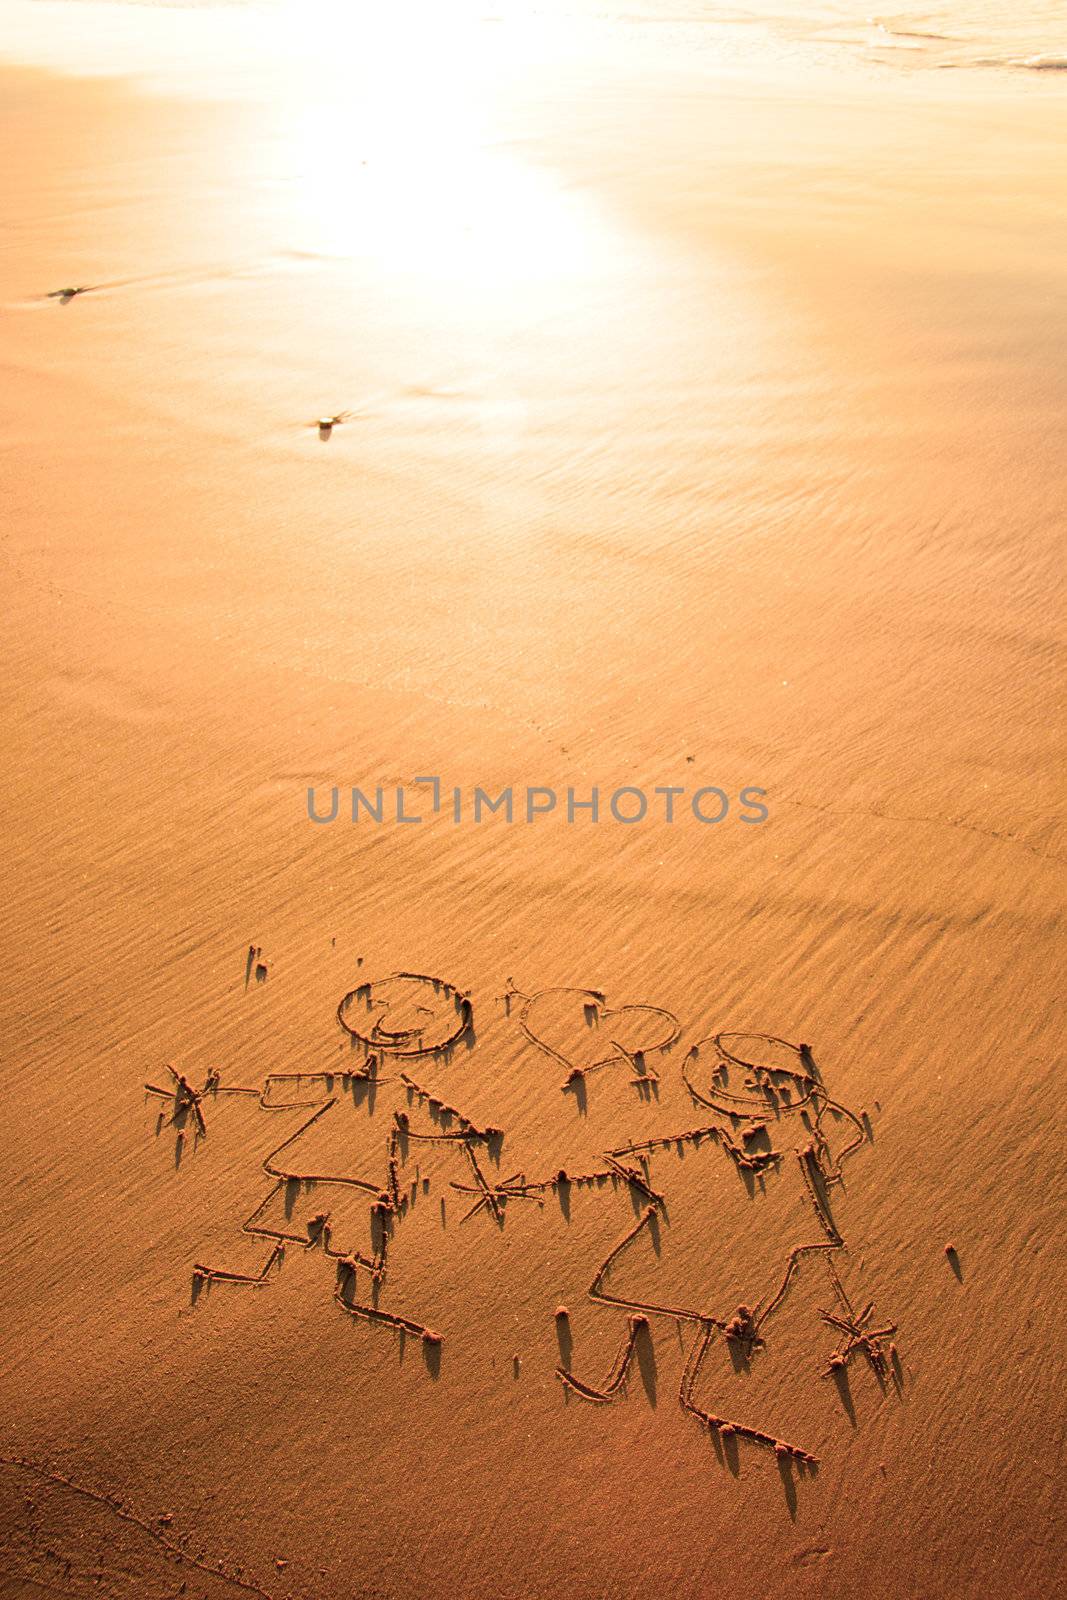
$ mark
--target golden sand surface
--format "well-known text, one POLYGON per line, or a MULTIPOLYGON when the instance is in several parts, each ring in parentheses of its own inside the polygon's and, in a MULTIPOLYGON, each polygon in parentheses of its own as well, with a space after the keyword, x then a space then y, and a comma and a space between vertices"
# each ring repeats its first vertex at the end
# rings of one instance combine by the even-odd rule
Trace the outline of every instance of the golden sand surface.
POLYGON ((597 1600, 642 1596, 903 1600, 1055 1593, 1063 1580, 1063 721, 1067 123, 1053 8, 999 21, 982 3, 870 24, 857 6, 633 7, 130 7, 0 5, 0 245, 4 799, 0 1595, 269 1596, 271 1600, 597 1600), (612 819, 613 792, 683 789, 673 823, 660 795, 632 826, 612 819), (383 821, 349 821, 351 790, 383 787, 383 821), (473 817, 473 793, 512 786, 517 812, 473 817), (698 822, 688 800, 702 786, 731 800, 720 824, 698 822), (528 787, 556 792, 556 810, 524 820, 528 787), (765 822, 743 821, 742 789, 764 790, 765 822), (601 815, 565 812, 598 788, 601 815))

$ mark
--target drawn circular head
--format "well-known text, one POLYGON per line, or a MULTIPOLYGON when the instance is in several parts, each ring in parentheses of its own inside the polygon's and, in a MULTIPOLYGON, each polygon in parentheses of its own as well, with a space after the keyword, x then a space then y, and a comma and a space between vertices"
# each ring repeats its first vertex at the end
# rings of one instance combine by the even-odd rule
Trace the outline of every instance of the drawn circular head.
POLYGON ((695 1101, 727 1115, 761 1121, 792 1111, 809 1101, 818 1083, 806 1046, 799 1046, 773 1036, 753 1033, 721 1033, 692 1047, 684 1069, 685 1080, 695 1101))
POLYGON ((370 1050, 397 1056, 416 1056, 444 1051, 471 1029, 473 1015, 469 999, 452 985, 434 977, 410 973, 399 973, 361 984, 343 997, 337 1008, 337 1019, 346 1032, 370 1050))

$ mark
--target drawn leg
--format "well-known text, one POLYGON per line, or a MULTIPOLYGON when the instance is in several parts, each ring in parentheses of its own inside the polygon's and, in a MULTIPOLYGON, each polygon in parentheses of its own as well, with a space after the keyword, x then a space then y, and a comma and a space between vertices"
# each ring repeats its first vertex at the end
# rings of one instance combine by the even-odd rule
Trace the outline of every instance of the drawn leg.
POLYGON ((193 1272, 194 1291, 203 1283, 215 1282, 262 1287, 266 1286, 271 1269, 283 1261, 286 1243, 293 1242, 308 1248, 318 1240, 327 1224, 326 1217, 315 1218, 304 1234, 270 1228, 260 1224, 259 1220, 276 1196, 285 1186, 285 1180, 279 1180, 241 1226, 241 1231, 255 1237, 273 1241, 271 1250, 259 1272, 245 1273, 212 1267, 200 1262, 194 1263, 193 1272))

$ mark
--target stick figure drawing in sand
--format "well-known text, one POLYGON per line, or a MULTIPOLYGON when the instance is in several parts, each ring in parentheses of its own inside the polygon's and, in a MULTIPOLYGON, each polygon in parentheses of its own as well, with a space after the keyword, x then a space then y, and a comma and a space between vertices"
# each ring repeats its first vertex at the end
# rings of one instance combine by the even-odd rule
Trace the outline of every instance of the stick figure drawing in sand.
POLYGON ((358 1055, 358 1067, 339 1073, 271 1072, 261 1088, 225 1085, 214 1071, 199 1090, 171 1067, 172 1086, 146 1085, 147 1093, 172 1106, 169 1119, 162 1110, 157 1129, 173 1124, 182 1138, 191 1126, 197 1139, 208 1135, 207 1106, 220 1095, 254 1096, 263 1110, 276 1113, 305 1108, 310 1115, 269 1153, 262 1165, 272 1185, 240 1227, 243 1233, 270 1244, 261 1268, 248 1274, 197 1262, 193 1274, 194 1300, 204 1285, 225 1284, 264 1288, 284 1260, 287 1245, 319 1249, 337 1264, 336 1302, 349 1314, 420 1336, 428 1347, 440 1346, 440 1335, 421 1322, 378 1306, 394 1231, 415 1199, 419 1183, 401 1182, 401 1171, 421 1141, 462 1151, 467 1169, 494 1209, 499 1209, 478 1154, 497 1153, 503 1135, 495 1128, 481 1128, 419 1084, 410 1071, 420 1059, 446 1064, 458 1047, 473 1041, 473 1014, 469 998, 447 982, 419 974, 401 973, 357 986, 340 1000, 336 1016, 358 1055), (325 1134, 350 1109, 368 1118, 362 1139, 346 1136, 341 1147, 349 1159, 340 1159, 325 1134), (345 1213, 344 1200, 368 1196, 357 1208, 370 1232, 363 1249, 340 1234, 343 1227, 355 1232, 358 1222, 345 1213), (317 1209, 299 1228, 293 1214, 298 1200, 311 1194, 329 1199, 330 1209, 317 1209), (382 1110, 391 1114, 380 1133, 372 1120, 382 1110), (366 1281, 370 1296, 358 1292, 366 1281))
MULTIPOLYGON (((599 1168, 577 1177, 561 1170, 540 1181, 506 1181, 496 1192, 500 1204, 565 1192, 575 1183, 593 1185, 607 1200, 622 1179, 640 1215, 595 1267, 587 1292, 592 1304, 626 1314, 622 1346, 608 1373, 598 1383, 578 1376, 571 1366, 569 1325, 558 1377, 568 1394, 601 1405, 619 1398, 653 1319, 670 1319, 691 1329, 678 1394, 682 1410, 711 1431, 721 1451, 742 1440, 774 1450, 781 1464, 815 1465, 813 1453, 748 1420, 735 1420, 731 1401, 705 1404, 698 1397, 712 1343, 724 1341, 737 1374, 766 1346, 772 1319, 784 1304, 806 1259, 819 1263, 829 1303, 818 1310, 825 1348, 821 1376, 841 1381, 854 1354, 866 1358, 881 1385, 901 1379, 891 1325, 877 1325, 872 1302, 855 1309, 834 1260, 847 1247, 832 1212, 832 1193, 843 1184, 842 1164, 867 1140, 862 1120, 828 1094, 809 1048, 765 1034, 720 1033, 691 1048, 681 1071, 682 1086, 700 1118, 695 1126, 673 1126, 664 1107, 655 1135, 606 1148, 599 1168), (724 1184, 724 1163, 735 1181, 724 1184)), ((643 1088, 652 1064, 638 1052, 599 1042, 578 1051, 539 1031, 549 1013, 536 997, 520 996, 519 1026, 540 1050, 571 1068, 562 1088, 619 1059, 639 1068, 631 1082, 643 1088)), ((600 1018, 624 1017, 657 1038, 651 1018, 671 1015, 646 1006, 612 1014, 597 991, 545 991, 577 996, 601 1042, 600 1018)), ((667 1049, 679 1031, 659 1033, 658 1048, 667 1049)), ((579 1102, 583 1116, 595 1117, 597 1106, 579 1102)))
POLYGON ((578 1172, 555 1162, 546 1176, 496 1175, 504 1135, 498 1127, 480 1127, 414 1077, 420 1062, 446 1067, 457 1050, 474 1045, 471 1000, 451 984, 419 974, 400 973, 355 987, 340 1000, 336 1016, 356 1055, 355 1067, 338 1073, 274 1072, 258 1087, 225 1084, 214 1070, 199 1088, 174 1067, 169 1085, 145 1085, 161 1104, 156 1132, 172 1126, 179 1141, 205 1138, 221 1096, 252 1096, 264 1112, 307 1112, 262 1161, 270 1186, 241 1225, 241 1230, 268 1250, 258 1270, 245 1272, 200 1261, 194 1267, 194 1298, 207 1285, 266 1287, 291 1248, 318 1249, 336 1264, 335 1301, 347 1314, 423 1338, 432 1371, 441 1337, 421 1320, 379 1305, 396 1229, 431 1179, 419 1177, 418 1150, 456 1153, 463 1167, 448 1185, 465 1198, 464 1222, 486 1217, 503 1231, 509 1206, 555 1195, 566 1220, 576 1188, 593 1197, 593 1218, 626 1195, 633 1211, 599 1260, 588 1259, 587 1297, 593 1308, 620 1316, 621 1345, 606 1374, 596 1379, 576 1371, 568 1311, 556 1311, 561 1361, 555 1373, 568 1397, 603 1406, 623 1397, 635 1361, 646 1371, 653 1326, 675 1323, 683 1350, 678 1405, 711 1434, 721 1455, 735 1454, 740 1442, 773 1450, 783 1471, 815 1464, 815 1456, 743 1410, 749 1403, 730 1388, 768 1345, 785 1302, 818 1292, 819 1375, 834 1381, 848 1408, 847 1370, 855 1355, 865 1359, 882 1388, 902 1383, 893 1327, 850 1299, 837 1264, 847 1246, 834 1214, 845 1162, 868 1140, 866 1122, 829 1094, 809 1047, 763 1033, 720 1032, 691 1047, 676 1073, 666 1069, 682 1026, 672 1012, 649 1004, 612 1004, 602 991, 561 986, 526 995, 510 985, 505 1008, 574 1106, 588 1163, 578 1172), (641 1136, 619 1138, 632 1116, 642 1121, 641 1136), (715 1348, 730 1358, 723 1364, 708 1360, 715 1348), (728 1396, 707 1397, 725 1382, 728 1396))

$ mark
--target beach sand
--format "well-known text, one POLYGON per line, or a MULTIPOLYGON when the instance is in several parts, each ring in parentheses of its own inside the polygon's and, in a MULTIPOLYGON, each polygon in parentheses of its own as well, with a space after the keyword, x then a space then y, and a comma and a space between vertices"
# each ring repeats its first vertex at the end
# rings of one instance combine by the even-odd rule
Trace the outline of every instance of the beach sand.
MULTIPOLYGON (((1055 48, 1039 16, 1017 46, 878 40, 842 7, 818 24, 500 9, 498 19, 396 13, 364 38, 335 10, 256 25, 249 9, 6 5, 0 75, 3 539, 4 1002, 0 1594, 539 1600, 661 1595, 901 1599, 1053 1593, 1064 1579, 1062 1249, 1063 698, 1065 77, 1010 64, 1055 48), (725 1030, 809 1043, 822 1088, 864 1131, 831 1193, 841 1287, 896 1346, 883 1372, 858 1349, 838 1377, 822 1377, 838 1339, 825 1260, 809 1254, 751 1360, 717 1334, 698 1378, 702 1408, 811 1452, 817 1468, 701 1424, 677 1400, 698 1324, 654 1314, 613 1404, 590 1404, 556 1379, 560 1361, 595 1386, 622 1349, 628 1315, 588 1297, 600 1264, 641 1218, 646 1197, 626 1179, 576 1184, 612 1151, 708 1123, 681 1076, 690 1047, 725 1030), (270 1251, 240 1225, 263 1201, 291 1234, 325 1211, 344 1249, 372 1250, 371 1191, 298 1181, 315 1171, 383 1185, 396 1109, 418 1130, 442 1130, 400 1071, 504 1144, 412 1140, 403 1153, 380 1309, 438 1331, 439 1347, 339 1306, 337 1263, 294 1240, 260 1286, 193 1278, 194 1263, 254 1275, 270 1251), (431 974, 469 997, 474 1022, 453 1049, 383 1060, 379 1087, 335 1014, 349 990, 399 971, 431 974), (667 821, 613 822, 611 793, 668 786, 765 790, 766 823, 667 821), (191 1082, 261 1088, 270 1074, 308 1073, 310 1106, 210 1092, 172 1125, 167 1062, 191 1082), (619 1060, 564 1092, 570 1063, 591 1064, 590 1027, 645 1051, 655 1086, 619 1060), (521 1172, 545 1189, 480 1207, 468 1147, 494 1185, 521 1172), (295 1143, 280 1191, 261 1164, 331 1095, 338 1103, 295 1143), (346 820, 350 787, 385 788, 384 822, 346 820), (512 785, 520 811, 473 821, 470 795, 512 785), (310 823, 306 795, 338 785, 338 821, 310 823), (558 791, 554 814, 521 820, 527 785, 558 791), (565 819, 568 786, 603 809, 565 819), (397 785, 422 822, 391 821, 397 785)), ((658 1150, 642 1173, 664 1205, 608 1276, 619 1296, 725 1313, 770 1293, 793 1245, 822 1237, 795 1154, 809 1138, 795 1110, 771 1122, 781 1164, 745 1172, 718 1141, 658 1150)), ((836 1156, 854 1124, 827 1111, 836 1156)))

